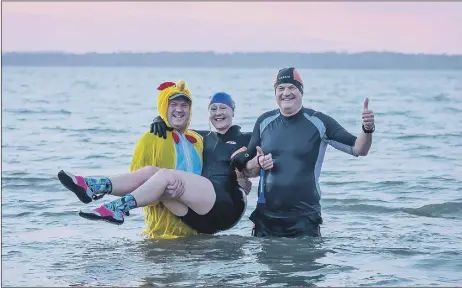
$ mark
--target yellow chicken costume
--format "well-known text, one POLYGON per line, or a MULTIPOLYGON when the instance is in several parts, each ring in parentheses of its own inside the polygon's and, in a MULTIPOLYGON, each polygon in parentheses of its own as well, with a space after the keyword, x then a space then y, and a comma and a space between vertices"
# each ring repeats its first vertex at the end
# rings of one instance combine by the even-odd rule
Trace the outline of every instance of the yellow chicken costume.
MULTIPOLYGON (((191 107, 187 126, 184 134, 180 134, 175 130, 171 131, 167 131, 167 139, 155 135, 147 131, 139 140, 136 145, 131 164, 130 171, 134 171, 147 166, 155 166, 161 168, 175 169, 189 172, 200 175, 202 171, 202 164, 203 141, 201 136, 195 132, 188 130, 192 115, 192 107, 191 107)), ((158 203, 144 207, 144 215, 146 228, 142 233, 150 238, 159 239, 167 239, 185 236, 197 235, 199 233, 185 224, 166 208, 162 203, 158 203)), ((167 116, 167 111, 170 99, 179 96, 185 96, 190 100, 192 106, 192 96, 184 81, 180 80, 178 83, 168 82, 162 83, 158 88, 160 91, 157 101, 157 105, 158 113, 165 123, 170 127, 167 116)))

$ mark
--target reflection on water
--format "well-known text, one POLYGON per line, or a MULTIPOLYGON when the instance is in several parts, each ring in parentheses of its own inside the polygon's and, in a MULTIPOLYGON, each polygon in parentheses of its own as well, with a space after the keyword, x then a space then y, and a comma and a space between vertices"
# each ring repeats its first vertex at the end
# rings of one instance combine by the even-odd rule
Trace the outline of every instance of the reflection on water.
POLYGON ((235 285, 243 286, 247 285, 268 286, 311 286, 323 278, 322 269, 328 266, 317 261, 328 253, 332 251, 323 248, 323 238, 281 239, 263 239, 251 237, 231 236, 203 237, 199 239, 177 239, 170 241, 157 241, 147 240, 138 246, 137 250, 142 251, 145 258, 157 271, 152 271, 151 276, 144 278, 144 287, 161 286, 165 283, 170 283, 174 286, 204 285, 208 286, 235 285))

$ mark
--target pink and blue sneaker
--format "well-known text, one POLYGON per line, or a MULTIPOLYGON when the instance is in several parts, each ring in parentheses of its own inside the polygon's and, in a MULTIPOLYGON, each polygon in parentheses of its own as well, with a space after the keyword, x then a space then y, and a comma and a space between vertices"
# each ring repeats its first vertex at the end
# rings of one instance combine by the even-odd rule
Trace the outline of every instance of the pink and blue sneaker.
POLYGON ((112 207, 108 207, 105 205, 103 205, 98 208, 91 210, 85 211, 81 211, 79 212, 79 216, 91 220, 100 220, 105 221, 112 224, 120 225, 124 223, 124 219, 123 215, 124 213, 122 209, 117 209, 117 207, 114 207, 116 209, 111 209, 112 207))
POLYGON ((95 209, 88 211, 80 211, 79 214, 82 217, 91 220, 102 220, 108 222, 112 224, 120 225, 124 223, 124 213, 128 213, 128 211, 132 209, 137 208, 137 204, 135 199, 132 194, 128 194, 114 201, 110 202, 95 209))
MULTIPOLYGON (((71 191, 78 197, 80 201, 86 204, 90 203, 94 200, 98 200, 104 197, 109 192, 99 192, 94 190, 98 190, 97 178, 87 178, 91 186, 88 185, 85 177, 81 176, 76 176, 68 172, 61 170, 58 174, 58 178, 62 184, 64 186, 71 191)), ((124 214, 129 217, 129 211, 125 211, 124 214)), ((94 212, 102 207, 94 210, 94 212)), ((123 222, 123 216, 122 218, 122 224, 123 222)))
POLYGON ((62 184, 68 189, 73 192, 74 192, 81 202, 87 204, 93 201, 93 200, 97 200, 103 197, 107 193, 94 193, 92 189, 88 186, 83 176, 75 176, 68 172, 61 170, 58 174, 58 178, 62 184))

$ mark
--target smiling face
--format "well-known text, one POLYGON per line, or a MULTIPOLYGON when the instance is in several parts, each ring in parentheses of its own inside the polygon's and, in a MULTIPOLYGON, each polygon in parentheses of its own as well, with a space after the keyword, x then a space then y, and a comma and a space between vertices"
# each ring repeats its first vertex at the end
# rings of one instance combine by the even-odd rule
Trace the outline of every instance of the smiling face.
POLYGON ((281 112, 285 116, 290 116, 295 114, 301 109, 302 105, 302 95, 299 89, 293 84, 288 83, 279 84, 276 88, 275 93, 276 100, 281 112))
POLYGON ((233 115, 234 113, 232 109, 227 105, 220 103, 214 103, 210 105, 209 110, 209 119, 212 124, 218 132, 220 132, 225 133, 232 125, 233 115))
POLYGON ((179 97, 169 101, 167 113, 167 118, 169 123, 171 127, 183 133, 187 126, 189 120, 191 103, 186 97, 179 97))

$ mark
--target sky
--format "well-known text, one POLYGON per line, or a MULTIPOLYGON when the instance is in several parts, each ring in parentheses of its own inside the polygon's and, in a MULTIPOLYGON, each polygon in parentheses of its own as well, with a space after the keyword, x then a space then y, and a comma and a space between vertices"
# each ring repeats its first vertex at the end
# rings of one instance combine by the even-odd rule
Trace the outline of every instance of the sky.
POLYGON ((100 2, 96 3, 82 2, 2 2, 2 51, 61 51, 81 53, 90 52, 122 52, 193 51, 238 52, 264 52, 271 51, 300 52, 314 52, 335 51, 339 52, 386 51, 409 53, 462 54, 462 2, 334 2, 317 3, 313 2, 169 2, 124 2, 100 2))

